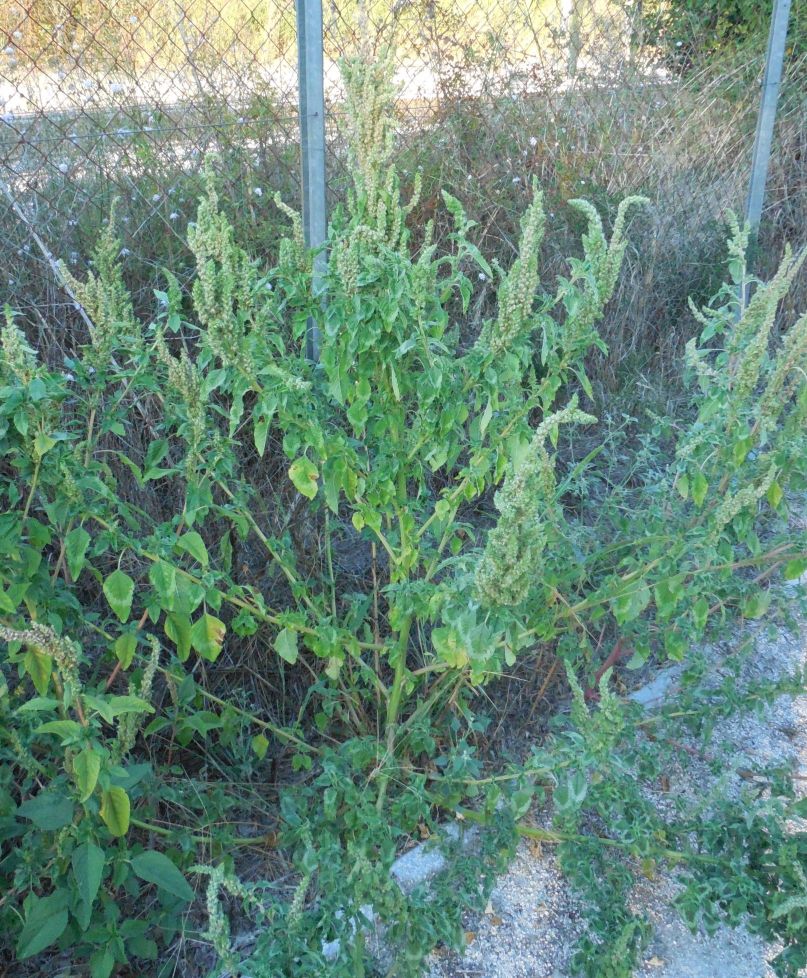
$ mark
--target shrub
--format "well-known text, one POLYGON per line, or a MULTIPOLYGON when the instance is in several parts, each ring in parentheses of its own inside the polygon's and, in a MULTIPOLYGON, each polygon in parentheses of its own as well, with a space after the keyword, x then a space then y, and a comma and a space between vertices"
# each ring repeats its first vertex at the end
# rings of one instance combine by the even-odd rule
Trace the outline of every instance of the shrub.
MULTIPOLYGON (((353 190, 332 218, 325 278, 315 278, 298 216, 277 198, 290 227, 268 272, 240 246, 221 208, 212 172, 187 240, 196 261, 191 303, 169 270, 154 321, 140 323, 124 286, 112 220, 101 240, 88 279, 78 280, 62 265, 63 284, 86 315, 89 342, 61 371, 40 363, 9 310, 2 336, 3 536, 0 601, 8 650, 3 669, 21 680, 4 698, 3 804, 8 836, 21 841, 4 872, 4 921, 21 957, 60 943, 90 957, 93 978, 107 975, 128 956, 153 957, 183 927, 175 904, 193 895, 182 869, 207 878, 208 938, 228 968, 239 968, 220 893, 260 920, 265 933, 247 967, 249 974, 363 974, 369 905, 385 927, 399 973, 414 973, 436 940, 460 943, 462 904, 480 901, 505 863, 530 800, 552 790, 564 863, 603 911, 599 945, 581 945, 578 967, 625 975, 645 931, 624 908, 630 863, 599 860, 611 846, 636 859, 690 855, 735 883, 748 836, 739 824, 728 858, 659 844, 661 830, 629 790, 615 751, 632 751, 638 720, 608 688, 619 661, 681 661, 717 621, 759 617, 770 604, 772 578, 803 573, 807 543, 788 524, 787 492, 805 487, 807 316, 770 347, 776 309, 806 259, 788 252, 770 284, 751 282, 744 262, 746 232, 736 225, 730 245, 731 283, 697 317, 703 332, 686 353, 697 396, 684 420, 660 418, 635 456, 633 478, 588 507, 588 470, 607 443, 565 468, 560 446, 597 420, 579 405, 592 392, 583 364, 592 350, 606 351, 596 328, 617 283, 635 197, 621 202, 609 237, 592 203, 570 202, 585 221, 581 252, 549 291, 537 279, 545 213, 537 186, 522 220, 518 255, 508 270, 489 265, 472 241, 473 226, 456 198, 442 195, 452 222, 448 249, 437 249, 430 223, 415 247, 406 222, 418 199, 403 200, 394 165, 389 64, 348 64, 353 190), (192 809, 161 770, 129 759, 153 700, 161 706, 141 736, 173 739, 248 722, 258 758, 292 749, 290 778, 279 794, 280 842, 299 875, 291 903, 271 884, 239 882, 229 850, 240 841, 209 815, 199 836, 153 815, 192 809), (504 778, 486 776, 474 740, 484 726, 475 696, 538 645, 564 667, 575 697, 575 726, 504 778), (438 886, 404 895, 389 879, 388 868, 404 839, 436 832, 443 812, 486 824, 478 852, 464 857, 438 886), (241 640, 258 644, 269 672, 306 684, 295 722, 268 720, 211 692, 223 649, 237 666, 241 640), (470 341, 462 328, 478 272, 497 283, 497 309, 470 341), (584 815, 610 813, 603 839, 585 832, 584 815), (302 359, 306 333, 319 330, 321 360, 302 359), (138 909, 144 885, 157 885, 161 908, 138 909), (190 848, 206 844, 208 863, 191 867, 190 848), (132 676, 126 696, 109 692, 121 673, 132 676), (658 448, 662 437, 676 444, 669 461, 658 448), (264 492, 260 470, 278 473, 264 492)), ((788 944, 780 971, 790 975, 805 934, 797 900, 779 904, 775 887, 759 885, 751 908, 757 926, 788 944)), ((790 809, 783 803, 764 812, 755 831, 780 830, 790 809)), ((780 859, 766 880, 802 879, 780 859)), ((231 783, 216 808, 225 813, 240 803, 231 783)), ((727 845, 706 827, 702 841, 711 852, 727 845)), ((683 840, 691 827, 670 825, 669 837, 683 840)))

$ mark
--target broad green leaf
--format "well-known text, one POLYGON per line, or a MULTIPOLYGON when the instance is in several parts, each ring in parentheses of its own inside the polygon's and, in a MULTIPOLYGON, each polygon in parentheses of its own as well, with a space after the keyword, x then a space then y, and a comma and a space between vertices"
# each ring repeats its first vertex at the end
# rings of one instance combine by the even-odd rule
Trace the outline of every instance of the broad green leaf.
POLYGON ((637 618, 645 609, 648 605, 650 600, 650 589, 643 583, 636 585, 631 584, 631 590, 611 600, 611 607, 616 621, 621 625, 637 618))
POLYGON ((175 643, 177 650, 177 656, 181 663, 186 661, 190 653, 191 643, 191 624, 190 619, 183 615, 175 614, 169 614, 164 623, 164 631, 169 640, 175 643))
POLYGON ((742 609, 742 613, 745 618, 752 619, 756 619, 762 617, 767 611, 770 605, 771 600, 771 596, 770 592, 764 591, 759 591, 748 598, 745 602, 742 609))
POLYGON ((91 539, 90 534, 82 527, 76 527, 65 536, 65 555, 71 578, 75 581, 79 576, 84 565, 86 552, 91 539))
POLYGON ((709 612, 709 604, 706 598, 701 596, 693 606, 693 620, 698 631, 702 631, 705 626, 709 612))
POLYGON ((678 477, 675 484, 677 490, 683 499, 686 500, 689 495, 689 478, 685 472, 678 477))
POLYGON ((131 861, 132 869, 139 878, 149 883, 153 883, 162 889, 184 901, 192 901, 194 897, 194 892, 181 872, 167 856, 157 851, 147 851, 133 857, 131 861))
POLYGON ((468 649, 456 629, 450 626, 440 626, 432 630, 432 642, 439 657, 451 667, 459 669, 464 667, 469 661, 468 649))
POLYGON ((89 964, 90 978, 110 978, 115 967, 116 962, 114 954, 109 948, 100 948, 93 953, 90 959, 89 964))
POLYGON ((125 622, 129 619, 134 592, 134 581, 129 575, 119 569, 117 569, 105 579, 103 586, 103 591, 110 606, 121 622, 125 622))
POLYGON ((48 689, 53 668, 51 657, 34 648, 29 648, 24 655, 23 664, 40 696, 44 696, 48 689))
POLYGON ((79 799, 82 804, 91 796, 97 783, 101 767, 101 759, 99 754, 88 746, 73 758, 73 776, 79 792, 79 799))
POLYGON ((783 576, 785 580, 798 580, 807 570, 807 558, 796 558, 786 563, 783 569, 783 576))
POLYGON ((252 738, 251 745, 254 752, 261 761, 265 756, 268 750, 269 742, 267 738, 262 734, 258 734, 252 738))
POLYGON ((69 798, 47 790, 20 804, 16 814, 29 820, 38 828, 44 831, 55 831, 69 825, 73 819, 74 809, 74 804, 69 798))
POLYGON ((137 646, 137 637, 135 633, 130 632, 119 635, 114 644, 114 651, 117 659, 121 666, 124 670, 128 669, 132 662, 137 646))
POLYGON ((158 956, 158 947, 155 941, 150 938, 142 936, 136 936, 126 940, 127 951, 137 957, 152 961, 156 961, 158 956))
POLYGON ((177 541, 175 545, 177 549, 184 551, 194 558, 198 563, 204 567, 209 566, 209 557, 206 546, 199 533, 195 531, 189 531, 181 536, 177 541))
POLYGON ((127 794, 124 789, 118 786, 114 786, 103 792, 100 815, 112 835, 116 837, 122 837, 128 831, 130 818, 130 802, 127 794))
POLYGON ((20 961, 37 954, 54 943, 62 934, 67 926, 68 918, 67 902, 68 894, 63 890, 59 890, 42 899, 32 895, 26 903, 26 911, 25 922, 18 939, 15 954, 20 961))
POLYGON ((691 486, 692 498, 698 508, 702 506, 708 491, 709 485, 704 475, 698 470, 692 478, 691 486))
POLYGON ((677 604, 683 591, 683 583, 684 579, 683 575, 676 575, 675 577, 669 578, 661 581, 654 587, 653 592, 656 605, 659 615, 663 617, 669 617, 677 604))
POLYGON ((295 460, 288 470, 289 478, 301 494, 310 499, 316 496, 318 487, 317 483, 319 474, 316 465, 304 456, 295 460))
POLYGON ((190 641, 192 646, 203 659, 213 662, 217 659, 221 651, 226 629, 225 624, 215 616, 208 614, 203 614, 192 626, 190 632, 190 641))
POLYGON ((36 435, 34 442, 34 447, 37 455, 41 458, 57 444, 57 440, 42 432, 41 432, 36 435))
POLYGON ((753 439, 749 437, 745 437, 734 443, 732 450, 733 461, 735 466, 740 466, 745 460, 749 452, 753 446, 753 439))
POLYGON ((97 895, 101 882, 105 860, 104 852, 100 847, 91 842, 86 842, 74 849, 71 860, 74 875, 79 895, 86 909, 91 909, 97 895))
POLYGON ((275 640, 275 648, 279 656, 290 664, 296 663, 298 656, 298 633, 292 629, 285 628, 280 631, 275 640))
POLYGON ((768 490, 766 496, 768 501, 772 508, 776 509, 782 501, 784 493, 781 487, 777 481, 773 481, 768 490))
POLYGON ((130 694, 110 697, 108 701, 108 709, 113 718, 123 714, 134 713, 155 713, 154 707, 145 699, 130 694))
POLYGON ((173 565, 161 560, 154 563, 149 570, 149 579, 163 607, 167 611, 173 610, 177 591, 177 569, 173 565))
POLYGON ((64 720, 55 720, 44 723, 35 729, 35 733, 39 734, 48 733, 54 734, 64 740, 77 737, 81 734, 82 728, 78 722, 66 719, 64 720))

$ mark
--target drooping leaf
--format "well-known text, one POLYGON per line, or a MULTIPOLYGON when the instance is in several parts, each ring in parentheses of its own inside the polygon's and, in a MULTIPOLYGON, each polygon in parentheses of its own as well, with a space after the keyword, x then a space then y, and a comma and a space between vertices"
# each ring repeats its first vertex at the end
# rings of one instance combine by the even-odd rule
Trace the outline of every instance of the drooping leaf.
POLYGON ((298 656, 298 636, 297 632, 289 628, 284 628, 279 632, 275 642, 275 649, 282 659, 292 665, 296 663, 298 656))
POLYGON ((17 815, 28 819, 38 828, 45 831, 55 831, 71 824, 74 812, 74 804, 70 799, 53 791, 46 790, 22 803, 17 810, 17 815))
POLYGON ((306 457, 302 456, 294 461, 288 470, 289 478, 300 493, 311 500, 316 496, 318 488, 318 470, 315 464, 306 457))
POLYGON ((268 750, 269 742, 267 738, 262 734, 258 734, 252 738, 251 745, 254 752, 258 758, 262 760, 265 756, 268 750))
POLYGON ((709 486, 708 482, 702 472, 699 469, 692 478, 691 487, 692 498, 696 506, 700 508, 705 500, 709 486))
POLYGON ((166 635, 176 646, 178 658, 180 662, 186 661, 190 653, 191 643, 191 623, 189 618, 184 615, 176 614, 169 614, 164 623, 164 630, 166 635))
POLYGON ((64 890, 59 890, 43 898, 39 898, 32 894, 26 903, 25 921, 17 942, 16 955, 19 960, 24 960, 40 952, 54 943, 64 933, 68 920, 68 893, 64 890))
POLYGON ((126 791, 117 785, 103 791, 100 815, 112 835, 116 837, 122 837, 128 831, 130 820, 130 802, 126 791))
POLYGON ((45 723, 36 728, 35 733, 39 734, 46 733, 51 733, 56 735, 64 741, 81 735, 82 727, 78 722, 71 720, 54 720, 45 723))
POLYGON ((91 910, 99 889, 103 873, 105 858, 103 850, 92 842, 85 842, 74 849, 71 860, 74 875, 79 895, 87 911, 91 910))
POLYGON ((149 579, 158 597, 163 608, 168 611, 174 610, 177 588, 177 569, 173 565, 161 560, 154 563, 149 570, 149 579))
POLYGON ((65 555, 71 578, 75 581, 78 577, 85 563, 86 552, 91 539, 90 534, 82 527, 76 527, 65 536, 65 555))
POLYGON ((225 624, 215 616, 208 614, 203 614, 192 626, 190 632, 191 645, 203 659, 213 662, 217 659, 221 651, 226 629, 225 624))
POLYGON ((89 746, 74 757, 73 762, 73 774, 76 785, 79 791, 79 800, 83 803, 91 796, 97 783, 101 767, 101 756, 89 746))
POLYGON ((744 603, 742 609, 742 613, 745 618, 752 619, 756 619, 762 617, 767 611, 770 605, 771 600, 771 596, 770 592, 764 591, 758 591, 749 597, 744 603))
POLYGON ((40 696, 44 696, 48 689, 53 668, 52 658, 35 648, 29 648, 24 655, 23 664, 40 696))
POLYGON ((198 532, 194 531, 188 531, 179 538, 176 543, 176 548, 187 553, 195 559, 198 563, 204 567, 209 566, 209 557, 206 546, 202 538, 198 532))
POLYGON ((137 636, 131 632, 119 635, 114 644, 114 651, 117 659, 120 664, 122 669, 127 670, 131 664, 137 647, 137 636))
POLYGON ((119 569, 117 569, 105 579, 103 586, 103 591, 110 606, 121 622, 125 622, 129 619, 134 592, 134 581, 129 575, 119 569))
POLYGON ((131 861, 132 869, 139 878, 147 882, 153 883, 162 889, 182 900, 189 901, 194 900, 194 892, 181 872, 165 854, 153 850, 141 853, 133 857, 131 861))
POLYGON ((783 569, 783 576, 785 580, 797 580, 807 572, 807 558, 796 558, 786 563, 783 569))

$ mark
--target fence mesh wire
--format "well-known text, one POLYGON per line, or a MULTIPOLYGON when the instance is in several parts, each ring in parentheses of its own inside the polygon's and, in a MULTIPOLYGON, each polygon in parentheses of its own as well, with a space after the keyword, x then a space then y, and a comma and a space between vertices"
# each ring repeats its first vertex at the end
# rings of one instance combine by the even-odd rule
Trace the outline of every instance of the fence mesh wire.
MULTIPOLYGON (((346 175, 338 59, 394 45, 404 177, 421 167, 426 190, 417 218, 424 221, 436 213, 442 186, 466 200, 487 247, 507 261, 530 180, 539 178, 560 228, 569 224, 563 201, 585 195, 607 210, 625 193, 644 192, 653 200, 653 229, 631 274, 642 276, 641 309, 636 310, 636 281, 624 285, 623 330, 639 316, 670 322, 665 296, 707 289, 726 211, 742 208, 748 176, 765 47, 737 62, 696 66, 688 58, 693 39, 655 36, 642 0, 332 0, 324 10, 330 189, 338 198, 346 175), (666 275, 668 291, 652 286, 666 275)), ((0 243, 0 295, 33 318, 50 318, 64 301, 38 242, 68 263, 83 264, 114 197, 120 197, 119 219, 133 283, 148 293, 164 264, 182 276, 185 226, 196 208, 203 157, 214 150, 221 188, 256 250, 268 247, 279 223, 270 198, 277 189, 294 205, 300 196, 295 11, 291 0, 13 0, 0 11, 0 217, 5 232, 0 243)), ((769 185, 766 226, 770 241, 805 240, 805 144, 803 66, 793 54, 787 68, 769 185)))

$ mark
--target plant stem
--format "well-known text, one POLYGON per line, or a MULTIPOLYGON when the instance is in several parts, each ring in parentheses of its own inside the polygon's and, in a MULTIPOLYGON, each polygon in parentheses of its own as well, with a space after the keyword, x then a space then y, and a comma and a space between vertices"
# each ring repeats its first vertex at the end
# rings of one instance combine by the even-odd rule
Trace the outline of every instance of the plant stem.
POLYGON ((26 501, 22 517, 24 522, 28 517, 34 494, 37 487, 41 465, 41 459, 37 459, 35 464, 29 491, 26 501))
POLYGON ((400 631, 396 645, 396 659, 394 676, 387 707, 385 756, 383 760, 384 768, 380 774, 377 807, 379 811, 383 808, 389 777, 387 766, 392 760, 394 749, 398 718, 404 685, 407 673, 406 666, 406 655, 413 618, 410 614, 404 621, 400 631))

